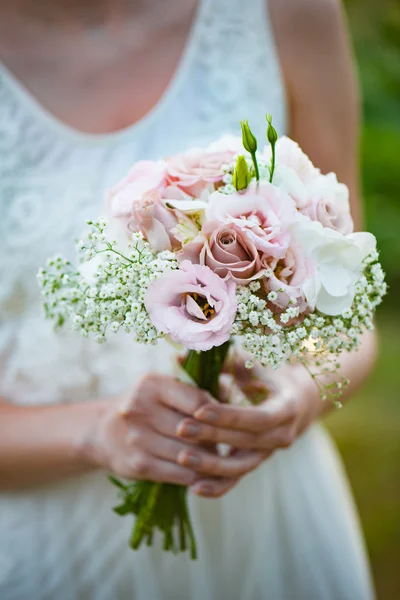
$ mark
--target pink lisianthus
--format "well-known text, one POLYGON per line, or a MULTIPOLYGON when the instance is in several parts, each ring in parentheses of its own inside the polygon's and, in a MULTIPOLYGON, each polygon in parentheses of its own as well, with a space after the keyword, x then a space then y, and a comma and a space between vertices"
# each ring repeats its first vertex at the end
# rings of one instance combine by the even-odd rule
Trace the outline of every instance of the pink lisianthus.
POLYGON ((106 200, 108 211, 112 217, 127 219, 131 214, 133 203, 139 201, 146 192, 155 189, 162 189, 167 185, 166 172, 166 165, 165 161, 139 161, 131 168, 126 177, 121 180, 115 187, 108 192, 106 200))
POLYGON ((167 164, 167 173, 170 182, 180 188, 193 197, 198 197, 205 188, 210 184, 214 184, 221 181, 224 174, 222 170, 223 165, 232 161, 234 153, 230 151, 218 152, 209 152, 202 150, 192 150, 183 154, 177 155, 170 158, 167 164))
POLYGON ((231 280, 224 280, 214 273, 207 266, 195 265, 186 260, 181 263, 179 270, 165 273, 150 284, 144 301, 151 320, 154 325, 159 331, 168 334, 175 342, 183 344, 186 348, 204 352, 229 340, 231 328, 235 318, 237 306, 236 299, 236 284, 231 280))
POLYGON ((345 235, 353 232, 353 222, 350 211, 349 196, 349 191, 346 185, 339 183, 334 173, 330 173, 326 175, 321 175, 312 181, 307 189, 309 199, 305 207, 301 209, 302 214, 307 215, 311 220, 320 222, 324 226, 336 230, 345 235))
POLYGON ((274 258, 270 258, 265 261, 265 266, 269 268, 269 275, 264 281, 264 287, 267 293, 272 292, 276 292, 277 298, 271 302, 280 309, 285 309, 289 305, 289 301, 292 297, 296 302, 295 306, 302 312, 308 308, 302 286, 307 279, 312 276, 313 270, 311 261, 307 259, 299 246, 291 246, 288 249, 284 258, 280 259, 274 258))
POLYGON ((140 200, 134 202, 132 208, 132 217, 129 222, 129 227, 131 231, 141 231, 144 237, 150 244, 153 251, 158 252, 165 250, 177 249, 180 245, 173 232, 178 222, 178 218, 174 210, 168 208, 160 190, 154 189, 143 194, 140 200))
POLYGON ((247 284, 252 280, 261 278, 266 270, 262 266, 259 253, 254 243, 241 228, 234 224, 230 223, 223 225, 211 222, 206 222, 200 235, 190 243, 184 246, 181 252, 181 259, 189 259, 192 263, 209 266, 220 277, 230 276, 238 284, 247 284))
POLYGON ((257 186, 251 186, 243 193, 235 193, 228 196, 218 192, 212 193, 206 212, 206 218, 211 221, 216 221, 222 224, 233 224, 242 231, 260 252, 276 258, 283 258, 290 243, 290 228, 297 218, 297 212, 293 200, 286 194, 267 182, 262 182, 257 186))

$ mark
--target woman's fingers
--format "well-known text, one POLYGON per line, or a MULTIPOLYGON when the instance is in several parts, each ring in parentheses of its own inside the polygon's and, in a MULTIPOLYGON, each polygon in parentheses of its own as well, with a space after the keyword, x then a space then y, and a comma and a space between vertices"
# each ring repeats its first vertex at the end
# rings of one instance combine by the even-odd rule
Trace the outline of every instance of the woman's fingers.
POLYGON ((226 478, 238 478, 255 469, 262 462, 262 454, 258 452, 250 452, 242 456, 232 456, 222 457, 217 454, 214 454, 191 449, 183 450, 179 455, 179 464, 194 469, 199 472, 215 477, 226 478))
POLYGON ((124 395, 123 402, 119 411, 122 416, 135 418, 139 414, 147 413, 156 404, 166 406, 175 411, 188 415, 192 415, 203 406, 217 402, 209 393, 194 386, 179 381, 170 377, 156 373, 149 373, 141 378, 134 390, 134 394, 124 395))
MULTIPOLYGON (((212 479, 208 478, 199 478, 191 487, 191 491, 196 494, 204 497, 217 498, 222 496, 234 488, 239 482, 244 475, 236 477, 224 477, 212 479)), ((240 458, 254 454, 246 450, 231 449, 230 456, 240 458)), ((262 461, 268 458, 273 452, 269 451, 265 451, 261 453, 257 453, 261 460, 262 461)))
POLYGON ((159 434, 171 438, 176 438, 178 428, 184 417, 184 415, 178 413, 166 407, 162 406, 156 408, 157 412, 154 416, 150 425, 153 430, 159 434))
POLYGON ((204 479, 198 482, 191 486, 191 491, 197 495, 204 497, 211 498, 218 498, 222 496, 228 492, 236 486, 240 479, 224 478, 219 479, 204 479))
POLYGON ((162 404, 174 410, 188 415, 192 415, 203 406, 209 406, 217 401, 207 392, 194 386, 166 377, 157 382, 158 390, 158 395, 162 404))
POLYGON ((140 447, 142 451, 158 459, 165 460, 176 463, 186 468, 206 475, 210 477, 237 477, 241 476, 257 467, 260 463, 262 459, 261 453, 254 452, 241 455, 237 455, 222 457, 216 453, 196 445, 158 435, 151 431, 141 431, 133 431, 129 440, 133 447, 140 447))
POLYGON ((254 444, 255 434, 242 431, 237 431, 216 427, 199 422, 193 419, 186 418, 179 425, 177 432, 180 437, 186 439, 196 442, 204 442, 216 444, 223 443, 240 448, 246 448, 250 449, 255 447, 254 444))
POLYGON ((156 458, 143 452, 136 452, 131 461, 122 469, 118 469, 118 473, 122 476, 134 480, 147 480, 165 483, 173 483, 178 485, 191 486, 198 478, 197 474, 192 470, 172 462, 156 458))
POLYGON ((280 394, 273 397, 267 401, 260 407, 247 407, 222 404, 205 405, 196 410, 194 414, 196 420, 209 424, 215 427, 247 432, 256 433, 264 432, 272 429, 285 422, 295 418, 297 413, 296 404, 292 399, 287 398, 280 394))
POLYGON ((216 427, 209 425, 200 423, 190 419, 185 419, 180 425, 178 429, 178 433, 182 438, 189 439, 195 442, 202 442, 223 443, 228 444, 236 448, 253 450, 270 451, 279 448, 289 447, 294 440, 296 435, 295 428, 291 423, 282 425, 262 433, 257 433, 247 432, 216 427))

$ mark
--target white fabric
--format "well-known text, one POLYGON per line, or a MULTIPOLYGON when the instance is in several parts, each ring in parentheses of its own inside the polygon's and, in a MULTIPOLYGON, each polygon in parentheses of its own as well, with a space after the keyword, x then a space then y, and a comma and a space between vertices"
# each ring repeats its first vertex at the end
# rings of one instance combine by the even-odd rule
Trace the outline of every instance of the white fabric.
MULTIPOLYGON (((238 120, 247 116, 262 141, 265 131, 265 112, 272 112, 279 134, 285 131, 285 97, 264 0, 202 0, 182 60, 171 84, 155 108, 138 123, 116 134, 87 136, 62 123, 49 113, 0 64, 0 314, 0 395, 13 403, 28 404, 75 402, 115 393, 134 383, 139 374, 155 368, 171 373, 173 349, 165 345, 150 349, 135 346, 127 336, 115 336, 103 347, 66 330, 56 334, 42 316, 35 277, 37 270, 54 252, 69 255, 86 219, 100 213, 104 190, 114 184, 138 158, 157 158, 212 141, 218 134, 239 132, 238 120)), ((186 556, 175 557, 163 554, 159 547, 134 553, 126 547, 132 521, 114 516, 115 491, 103 474, 95 473, 30 491, 0 494, 0 599, 5 600, 164 600, 221 600, 225 598, 253 600, 368 600, 372 596, 363 547, 353 507, 336 454, 321 429, 315 426, 289 450, 280 452, 220 501, 190 499, 200 550, 200 560, 192 564, 186 556)))

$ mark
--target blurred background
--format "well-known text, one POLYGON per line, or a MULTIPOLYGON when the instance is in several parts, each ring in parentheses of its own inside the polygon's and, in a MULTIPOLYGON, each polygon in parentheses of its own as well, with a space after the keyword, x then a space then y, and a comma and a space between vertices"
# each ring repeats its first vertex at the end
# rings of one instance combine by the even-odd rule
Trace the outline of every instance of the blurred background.
POLYGON ((347 0, 345 3, 358 64, 363 96, 364 122, 361 151, 363 189, 366 208, 366 226, 377 236, 382 261, 390 288, 389 293, 378 313, 377 321, 380 334, 380 357, 375 370, 364 388, 343 411, 335 411, 325 422, 339 445, 348 471, 362 520, 377 589, 378 600, 395 600, 400 598, 400 315, 399 307, 400 287, 400 0, 347 0))

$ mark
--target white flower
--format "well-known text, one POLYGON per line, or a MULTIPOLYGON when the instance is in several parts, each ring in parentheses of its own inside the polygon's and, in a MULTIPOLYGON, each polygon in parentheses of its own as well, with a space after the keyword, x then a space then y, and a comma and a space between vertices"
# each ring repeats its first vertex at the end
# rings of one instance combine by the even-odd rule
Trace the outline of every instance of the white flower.
POLYGON ((223 176, 222 181, 226 184, 231 184, 233 179, 231 174, 229 173, 227 173, 223 176))
POLYGON ((369 233, 355 233, 346 236, 332 229, 325 228, 319 223, 299 214, 299 221, 292 226, 293 234, 315 266, 314 274, 303 285, 304 294, 311 308, 316 308, 322 313, 333 316, 341 314, 352 305, 355 293, 355 286, 363 268, 363 262, 370 252, 374 250, 376 245, 375 237, 369 233))
POLYGON ((313 220, 319 221, 324 227, 328 227, 336 230, 344 234, 350 234, 353 230, 353 221, 351 217, 349 199, 349 191, 346 185, 339 183, 334 173, 329 173, 326 175, 320 175, 311 181, 307 187, 307 205, 301 209, 302 213, 308 216, 313 220))
POLYGON ((307 338, 307 330, 303 327, 299 327, 296 329, 297 335, 297 337, 300 339, 304 339, 306 336, 307 338))

